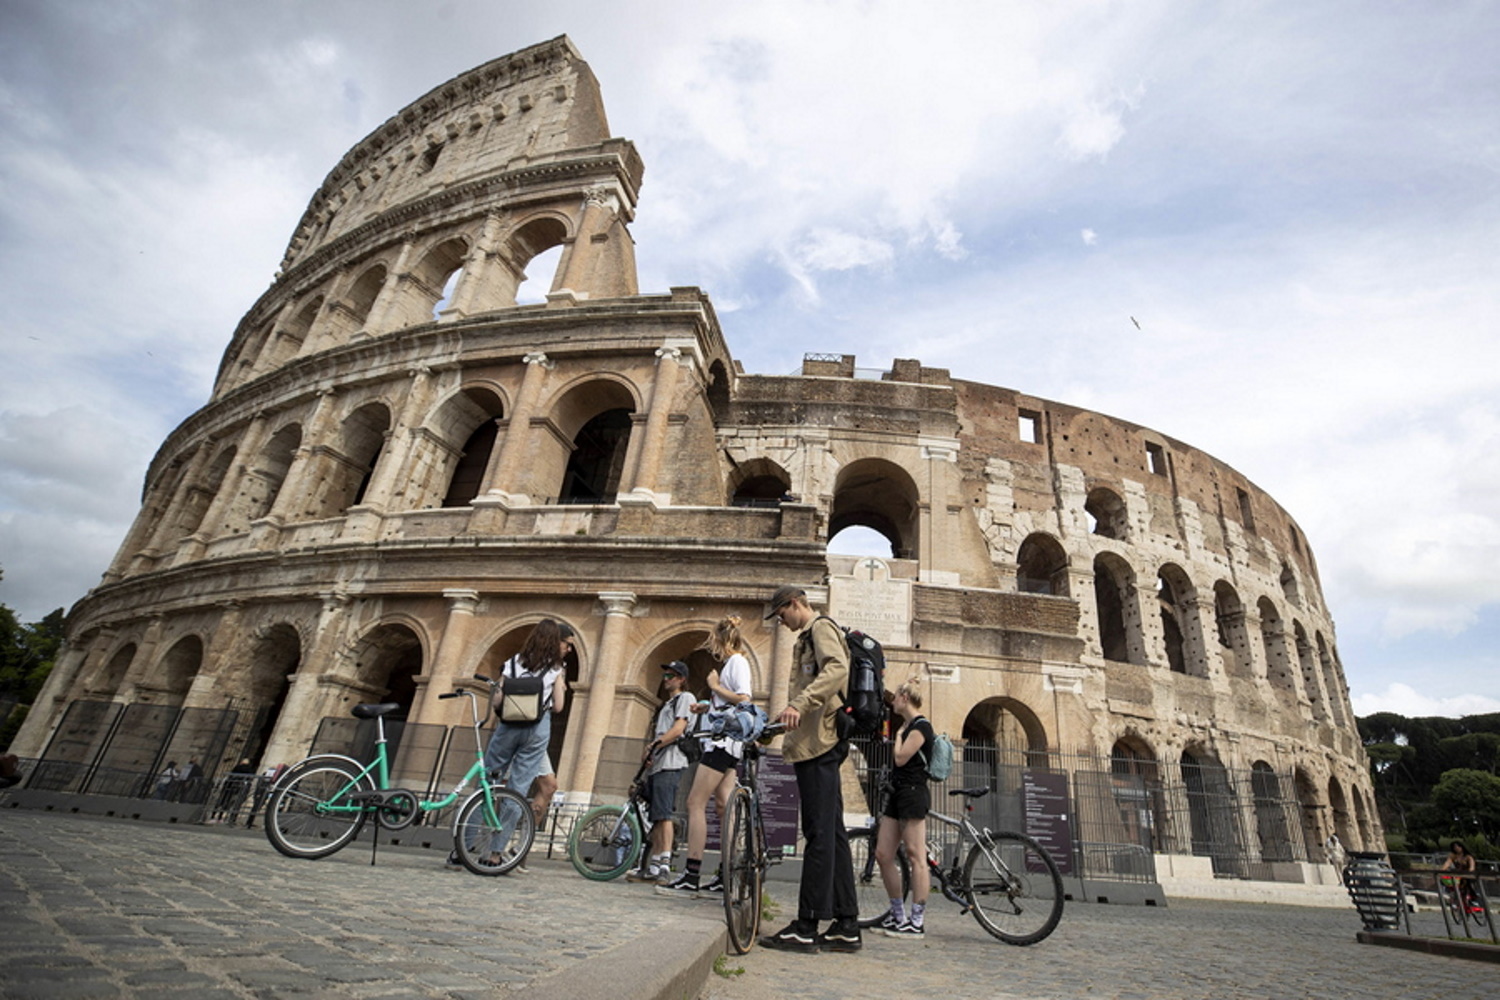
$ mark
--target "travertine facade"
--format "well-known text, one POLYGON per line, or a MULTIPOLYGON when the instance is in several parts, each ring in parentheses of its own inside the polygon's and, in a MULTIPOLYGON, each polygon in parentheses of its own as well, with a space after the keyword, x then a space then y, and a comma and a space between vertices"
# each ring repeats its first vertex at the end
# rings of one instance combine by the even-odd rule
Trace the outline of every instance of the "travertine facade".
POLYGON ((1349 846, 1376 842, 1374 802, 1312 553, 1286 511, 1223 462, 1146 427, 899 360, 877 380, 856 376, 853 357, 809 355, 800 376, 745 375, 730 355, 708 297, 692 287, 639 295, 629 231, 643 166, 630 142, 610 136, 596 81, 569 42, 560 38, 479 67, 422 97, 350 151, 317 192, 290 243, 278 278, 234 331, 210 401, 169 436, 148 471, 142 510, 102 583, 72 611, 69 647, 16 746, 36 754, 69 701, 85 698, 268 710, 260 742, 267 763, 300 757, 321 718, 382 697, 411 704, 412 721, 457 723, 458 704, 433 697, 479 670, 492 672, 543 615, 567 620, 582 637, 572 703, 554 744, 563 789, 590 790, 603 737, 644 731, 661 661, 692 656, 717 617, 738 613, 748 622, 757 695, 774 711, 785 695, 791 637, 759 623, 769 590, 791 580, 887 639, 894 677, 924 676, 935 723, 978 747, 1093 755, 1106 771, 1213 765, 1295 781, 1310 844, 1335 826, 1349 846), (826 556, 825 540, 849 525, 868 525, 892 541, 891 559, 826 556), (555 245, 563 251, 545 304, 515 305, 527 262, 555 245))

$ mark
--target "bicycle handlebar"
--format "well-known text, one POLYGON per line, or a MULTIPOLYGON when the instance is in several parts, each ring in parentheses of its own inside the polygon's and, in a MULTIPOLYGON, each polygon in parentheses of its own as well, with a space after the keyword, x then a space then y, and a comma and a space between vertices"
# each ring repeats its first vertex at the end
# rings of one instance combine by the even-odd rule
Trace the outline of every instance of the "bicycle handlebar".
POLYGON ((460 690, 456 690, 451 692, 438 695, 439 700, 449 699, 462 696, 466 694, 470 694, 470 692, 460 690))

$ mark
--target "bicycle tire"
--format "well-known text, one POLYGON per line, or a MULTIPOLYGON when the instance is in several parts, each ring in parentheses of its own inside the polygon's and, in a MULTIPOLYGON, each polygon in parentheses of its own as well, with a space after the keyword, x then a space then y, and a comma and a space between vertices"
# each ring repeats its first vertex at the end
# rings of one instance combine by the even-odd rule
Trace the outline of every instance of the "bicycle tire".
POLYGON ((348 845, 360 832, 369 814, 362 808, 353 808, 347 800, 350 793, 373 790, 373 782, 353 768, 342 758, 310 758, 299 763, 280 779, 269 795, 265 805, 264 826, 268 840, 276 850, 289 857, 312 860, 328 856, 348 845), (330 807, 350 811, 329 812, 330 807))
POLYGON ((498 876, 509 872, 522 862, 531 848, 535 835, 535 820, 530 801, 509 787, 492 786, 487 790, 482 788, 473 793, 463 804, 456 815, 453 831, 455 850, 461 863, 472 873, 483 876, 498 876))
MULTIPOLYGON (((847 830, 853 864, 859 925, 866 929, 877 926, 890 910, 890 902, 875 855, 875 850, 878 839, 878 828, 858 827, 847 830)), ((896 860, 901 876, 902 900, 910 895, 911 871, 904 845, 899 845, 896 860)))
POLYGON ((617 878, 638 864, 644 847, 644 836, 633 810, 628 806, 601 805, 588 810, 573 826, 568 839, 568 856, 575 870, 585 878, 596 881, 607 881, 617 878))
POLYGON ((752 798, 747 788, 738 787, 730 799, 731 822, 729 836, 724 841, 722 864, 723 902, 730 946, 734 953, 742 955, 748 953, 754 945, 760 918, 763 863, 756 849, 752 798))
POLYGON ((1029 836, 1011 832, 989 833, 986 843, 977 844, 970 851, 964 869, 965 897, 975 918, 986 931, 1005 943, 1021 946, 1037 943, 1051 934, 1060 920, 1064 903, 1064 891, 1060 873, 1050 854, 1029 836), (999 860, 1000 868, 995 867, 990 851, 999 860))

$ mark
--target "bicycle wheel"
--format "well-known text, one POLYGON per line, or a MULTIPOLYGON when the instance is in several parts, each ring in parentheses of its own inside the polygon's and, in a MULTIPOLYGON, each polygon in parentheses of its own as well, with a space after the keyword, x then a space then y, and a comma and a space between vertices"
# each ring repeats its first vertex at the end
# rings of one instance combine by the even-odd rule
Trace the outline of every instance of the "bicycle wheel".
MULTIPOLYGON (((863 929, 878 925, 890 908, 890 898, 886 891, 875 854, 878 832, 878 828, 860 827, 847 830, 853 863, 859 923, 863 929)), ((900 873, 902 898, 906 899, 910 892, 911 869, 903 846, 898 849, 896 860, 900 873)))
POLYGON ((363 807, 352 803, 349 798, 353 793, 371 790, 374 784, 341 759, 322 760, 311 758, 297 765, 277 783, 266 801, 264 826, 268 840, 282 854, 295 858, 316 859, 335 853, 355 839, 368 816, 363 807))
POLYGON ((615 879, 638 864, 644 845, 644 835, 631 807, 602 805, 590 809, 574 825, 568 837, 568 857, 577 872, 589 880, 604 881, 615 879))
POLYGON ((1063 885, 1057 866, 1049 854, 1031 838, 1018 833, 1002 832, 990 834, 987 841, 973 847, 967 859, 964 871, 967 901, 976 919, 988 932, 1000 940, 1013 945, 1028 945, 1043 940, 1054 930, 1060 919, 1064 903, 1063 885))
POLYGON ((456 816, 454 830, 455 849, 462 864, 471 872, 485 876, 498 876, 510 871, 523 861, 532 844, 535 834, 535 818, 529 801, 509 787, 491 786, 488 790, 481 788, 470 796, 460 808, 456 816))
POLYGON ((723 901, 730 945, 735 954, 746 954, 753 947, 760 920, 762 875, 761 860, 756 848, 752 798, 748 789, 741 787, 735 790, 730 801, 731 818, 728 837, 723 841, 722 858, 723 901))

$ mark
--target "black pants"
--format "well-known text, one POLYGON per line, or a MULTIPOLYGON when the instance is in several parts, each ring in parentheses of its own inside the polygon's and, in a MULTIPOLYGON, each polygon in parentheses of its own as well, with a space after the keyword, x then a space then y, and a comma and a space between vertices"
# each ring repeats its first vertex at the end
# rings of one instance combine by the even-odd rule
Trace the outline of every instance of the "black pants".
POLYGON ((849 843, 843 815, 844 811, 839 770, 850 749, 846 740, 818 757, 794 763, 804 836, 806 842, 799 893, 798 919, 811 921, 857 917, 858 911, 849 843))

